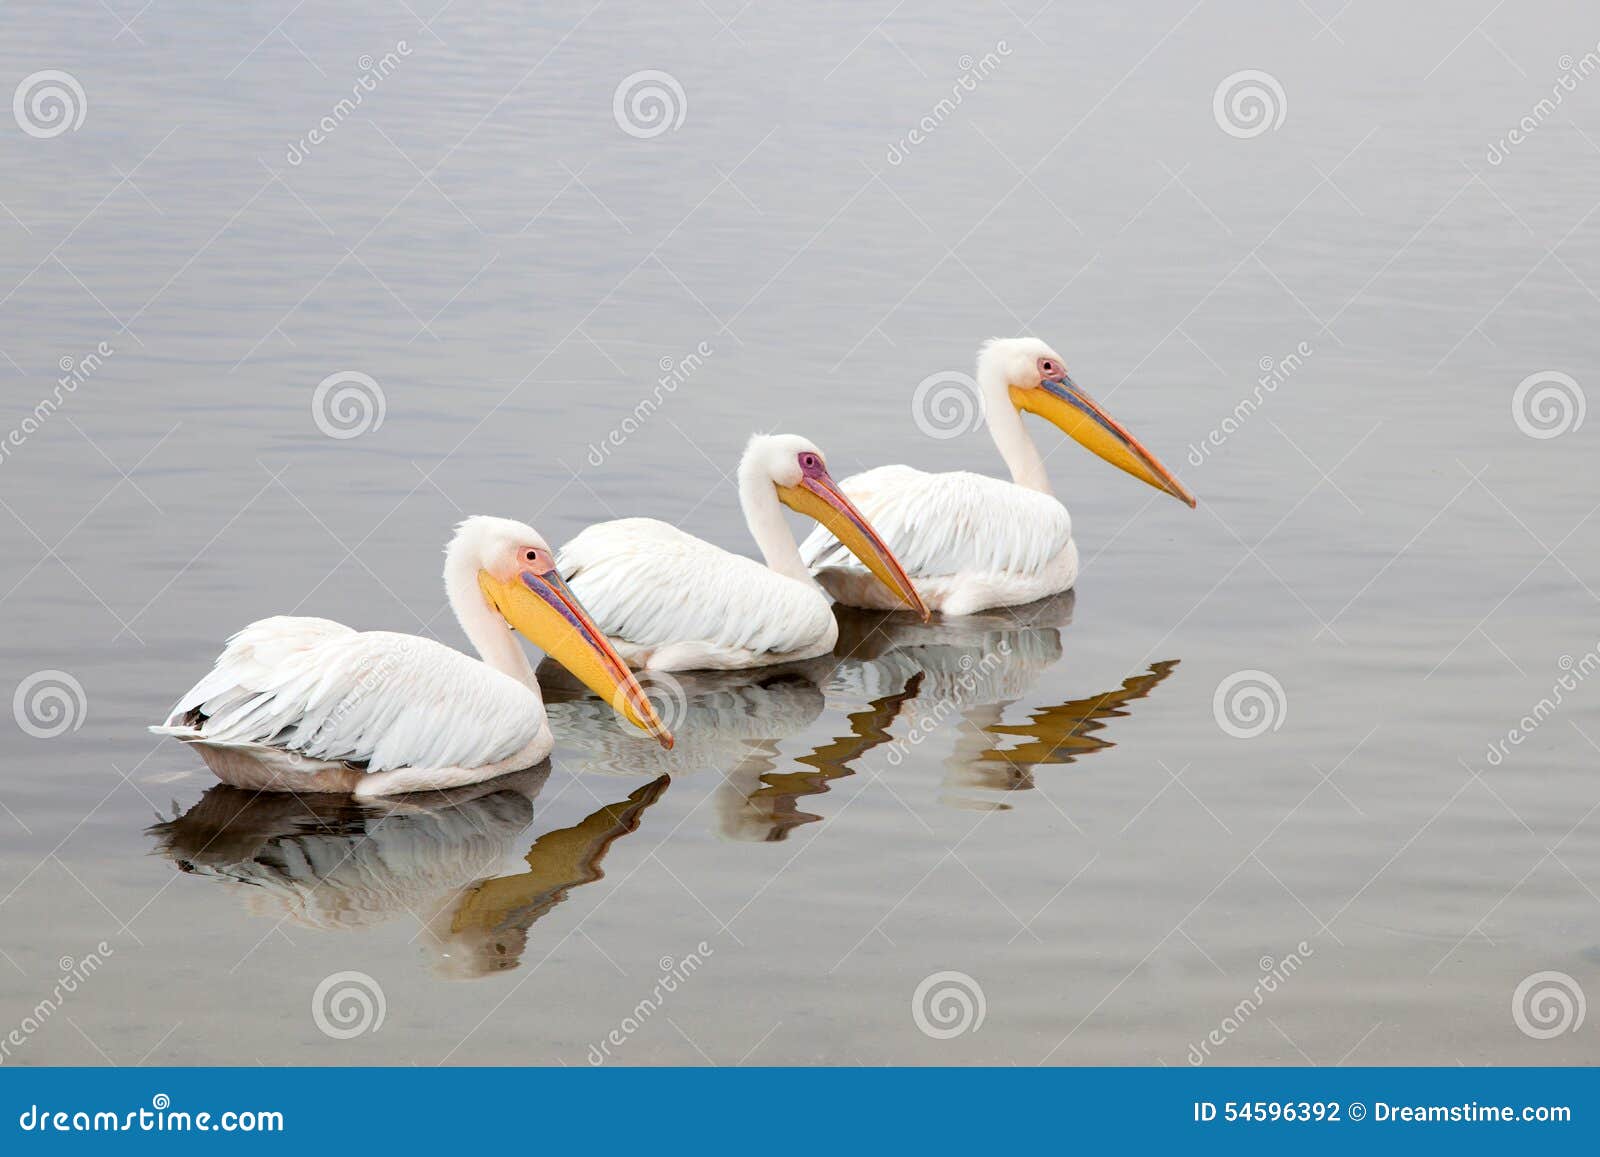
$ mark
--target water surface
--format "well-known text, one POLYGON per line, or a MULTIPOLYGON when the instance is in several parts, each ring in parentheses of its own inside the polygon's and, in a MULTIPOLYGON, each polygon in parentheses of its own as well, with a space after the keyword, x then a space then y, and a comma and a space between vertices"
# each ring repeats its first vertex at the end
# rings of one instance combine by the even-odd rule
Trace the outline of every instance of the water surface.
POLYGON ((0 124, 0 431, 22 430, 69 364, 81 379, 0 458, 0 596, 8 694, 38 672, 65 671, 84 691, 67 730, 0 727, 0 1033, 28 1019, 65 970, 104 957, 5 1063, 590 1063, 603 1040, 614 1063, 1187 1064, 1214 1031, 1207 1063, 1576 1063, 1600 1061, 1595 1025, 1537 1040, 1511 1014, 1521 981, 1554 970, 1600 1000, 1599 720, 1593 679, 1538 707, 1600 644, 1595 419, 1552 438, 1524 434, 1512 407, 1519 382, 1555 370, 1594 394, 1600 338, 1600 81, 1586 75, 1497 162, 1489 153, 1596 44, 1589 6, 1293 5, 1266 19, 1235 4, 989 4, 661 6, 621 1, 448 6, 425 27, 408 6, 208 5, 205 12, 112 1, 0 9, 4 84, 62 69, 84 90, 83 124, 51 137, 0 124), (911 412, 919 381, 969 367, 981 339, 1035 331, 1201 498, 1192 512, 1037 428, 1086 561, 1075 597, 934 626, 844 614, 839 654, 778 672, 685 680, 679 749, 664 755, 546 670, 557 748, 549 764, 474 790, 380 807, 251 798, 218 786, 192 752, 145 734, 236 627, 269 613, 305 613, 463 642, 439 590, 439 548, 463 513, 515 515, 558 541, 607 516, 655 515, 734 550, 750 550, 728 474, 751 430, 796 430, 821 443, 837 476, 884 461, 997 471, 986 436, 926 437, 911 412), (1283 88, 1283 123, 1248 138, 1219 128, 1212 97, 1226 76, 1264 70, 1283 88), (682 89, 682 124, 647 138, 619 128, 613 95, 638 71, 666 71, 682 89), (340 1040, 312 1016, 319 983, 360 972, 384 993, 382 1028, 340 1040), (342 371, 368 375, 385 400, 359 437, 328 437, 312 412, 317 384, 342 371), (940 972, 965 973, 984 1018, 947 1038, 918 1027, 913 994, 940 972), (1238 672, 1264 672, 1284 690, 1261 734, 1240 739, 1219 724, 1213 697, 1238 672), (354 112, 339 106, 391 55, 354 112))

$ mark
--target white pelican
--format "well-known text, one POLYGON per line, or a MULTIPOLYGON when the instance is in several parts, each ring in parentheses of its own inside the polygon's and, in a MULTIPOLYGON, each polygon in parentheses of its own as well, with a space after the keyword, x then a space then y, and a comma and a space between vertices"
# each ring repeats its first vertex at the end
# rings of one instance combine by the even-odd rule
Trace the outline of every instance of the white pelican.
MULTIPOLYGON (((1166 468, 1069 378, 1062 358, 1038 338, 993 339, 979 351, 976 380, 990 434, 1011 473, 1011 482, 969 472, 930 474, 902 465, 882 466, 844 479, 841 488, 875 524, 907 569, 930 608, 949 614, 964 615, 994 607, 1024 604, 1071 588, 1079 570, 1068 510, 1051 493, 1042 458, 1022 421, 1021 410, 1038 414, 1106 461, 1194 507, 1196 501, 1166 468)), ((844 605, 879 609, 893 607, 825 527, 812 532, 801 548, 802 557, 825 589, 844 605)))
POLYGON ((558 558, 559 569, 625 660, 635 667, 659 670, 748 668, 809 658, 831 650, 839 632, 828 598, 803 563, 782 509, 784 505, 816 520, 860 562, 863 574, 884 586, 883 605, 910 607, 926 618, 928 611, 897 559, 829 475, 821 452, 812 442, 794 435, 753 436, 738 466, 739 495, 746 521, 767 565, 731 553, 654 519, 630 518, 589 526, 564 546, 558 558))
POLYGON ((186 693, 157 732, 194 743, 220 779, 239 787, 272 790, 349 792, 360 798, 473 784, 541 762, 554 743, 533 669, 507 624, 528 637, 631 721, 670 748, 672 740, 640 686, 559 576, 549 544, 531 528, 515 521, 477 515, 462 522, 446 551, 444 578, 448 601, 481 662, 432 639, 389 632, 360 632, 326 619, 279 616, 252 623, 230 639, 211 672, 186 693))

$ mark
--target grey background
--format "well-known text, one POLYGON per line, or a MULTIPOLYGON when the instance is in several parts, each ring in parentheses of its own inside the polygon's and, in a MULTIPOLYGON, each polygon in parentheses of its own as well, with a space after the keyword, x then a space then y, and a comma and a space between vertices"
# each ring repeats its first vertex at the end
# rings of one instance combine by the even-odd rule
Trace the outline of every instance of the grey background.
POLYGON ((66 69, 88 101, 81 127, 41 140, 0 114, 0 433, 20 425, 70 360, 108 342, 115 354, 0 466, 5 693, 41 669, 67 670, 86 692, 78 728, 46 740, 0 726, 0 1031, 22 1022, 72 961, 106 942, 115 952, 5 1063, 586 1063, 587 1052, 702 940, 713 954, 615 1054, 622 1063, 1183 1063, 1253 989, 1264 963, 1309 946, 1303 967, 1213 1053, 1216 1063, 1591 1063, 1600 1059, 1600 1017, 1543 1041, 1518 1029, 1511 998, 1525 976, 1552 969, 1600 995, 1595 686, 1585 682, 1498 767, 1485 755, 1599 639, 1594 419, 1554 439, 1526 437, 1512 417, 1512 393, 1529 374, 1560 370, 1593 394, 1600 279, 1600 80, 1589 76, 1498 165, 1487 154, 1600 39, 1590 4, 1320 3, 643 4, 174 4, 111 1, 0 7, 0 96, 40 69, 66 69), (438 590, 439 547, 462 512, 520 516, 557 542, 596 518, 647 513, 748 551, 729 472, 751 430, 802 431, 827 449, 835 475, 885 461, 998 471, 984 434, 940 441, 918 433, 911 393, 928 374, 969 368, 980 339, 1039 334, 1201 498, 1191 513, 1037 428, 1087 562, 1068 624, 1029 635, 995 718, 1094 697, 1166 659, 1180 665, 1097 735, 1114 743, 1008 791, 970 763, 976 722, 946 722, 896 766, 870 751, 799 807, 821 817, 773 840, 744 814, 752 749, 780 775, 851 728, 846 717, 926 668, 925 688, 893 725, 904 735, 970 639, 948 626, 822 675, 748 713, 725 687, 697 719, 701 745, 588 882, 532 923, 519 967, 451 984, 419 927, 450 889, 518 871, 531 844, 644 787, 660 761, 574 703, 532 811, 460 859, 448 836, 382 839, 374 897, 341 931, 308 927, 246 885, 181 875, 145 827, 196 803, 213 779, 190 752, 144 733, 243 622, 291 610, 462 641, 438 590), (331 1040, 310 1014, 317 982, 343 969, 367 973, 387 998, 381 1030, 331 1040), (965 971, 984 992, 983 1024, 945 1041, 917 1030, 911 994, 938 970, 965 971), (339 370, 370 374, 385 394, 383 425, 345 441, 317 429, 312 391, 339 370), (1212 693, 1233 672, 1260 669, 1285 688, 1279 728, 1243 741, 1217 726, 1212 693), (1271 72, 1287 98, 1281 126, 1245 140, 1218 127, 1212 93, 1244 68, 1271 72), (612 117, 617 86, 645 68, 671 73, 686 98, 680 127, 638 140, 612 117), (674 361, 706 342, 714 355, 600 467, 586 459, 674 361), (1187 453, 1299 342, 1314 352, 1200 467, 1187 453), (287 152, 400 40, 411 53, 300 165, 287 152), (1000 65, 896 165, 888 152, 1002 41, 1000 65))

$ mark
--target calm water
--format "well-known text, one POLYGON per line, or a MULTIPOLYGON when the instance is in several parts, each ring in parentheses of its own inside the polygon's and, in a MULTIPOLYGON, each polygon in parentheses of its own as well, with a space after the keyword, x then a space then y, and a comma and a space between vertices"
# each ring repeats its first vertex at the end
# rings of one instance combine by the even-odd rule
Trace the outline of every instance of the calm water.
POLYGON ((0 1031, 19 1024, 92 954, 100 965, 10 1052, 5 1063, 588 1063, 613 1030, 618 1063, 1190 1063, 1211 1032, 1210 1063, 1576 1063, 1600 1061, 1597 1019, 1541 1040, 1518 1027, 1513 993, 1541 971, 1600 1000, 1600 681, 1582 681, 1600 637, 1595 419, 1542 439, 1519 429, 1513 393, 1544 370, 1600 389, 1600 81, 1577 70, 1598 36, 1590 5, 1553 3, 1480 17, 1455 5, 1310 4, 1259 17, 1234 4, 909 4, 883 14, 857 5, 455 4, 426 28, 402 6, 214 5, 211 14, 111 1, 27 6, 0 9, 4 90, 53 68, 81 86, 82 126, 0 123, 0 428, 22 434, 0 462, 5 694, 59 670, 83 689, 60 724, 26 715, 0 729, 0 1031), (668 759, 550 674, 555 758, 482 790, 366 811, 337 800, 250 799, 219 787, 191 751, 145 734, 238 625, 296 611, 462 641, 439 591, 439 547, 463 512, 520 516, 558 542, 596 518, 647 513, 748 551, 729 472, 752 429, 813 436, 839 476, 880 461, 997 471, 987 437, 920 434, 910 399, 929 374, 967 370, 981 338, 1034 331, 1201 497, 1190 512, 1038 428, 1087 562, 1074 598, 930 627, 845 615, 839 656, 778 673, 685 682, 679 749, 668 759), (1251 137, 1225 133, 1212 109, 1219 83, 1246 68, 1274 77, 1283 123, 1251 137), (378 383, 385 411, 357 437, 327 437, 313 413, 317 383, 348 370, 378 383), (318 984, 344 971, 384 994, 382 1027, 338 1040, 311 1013, 318 984), (626 76, 668 72, 682 123, 650 137, 622 131, 612 101, 626 76), (919 1029, 913 994, 944 971, 974 1010, 952 1037, 919 1029), (1268 694, 1259 735, 1239 739, 1218 723, 1217 690, 1240 671, 1268 694), (619 446, 596 450, 691 353, 700 363, 619 446), (84 379, 32 422, 67 363, 84 379), (1526 116, 1535 127, 1493 163, 1489 151, 1526 116), (1296 356, 1253 410, 1259 376, 1296 356))

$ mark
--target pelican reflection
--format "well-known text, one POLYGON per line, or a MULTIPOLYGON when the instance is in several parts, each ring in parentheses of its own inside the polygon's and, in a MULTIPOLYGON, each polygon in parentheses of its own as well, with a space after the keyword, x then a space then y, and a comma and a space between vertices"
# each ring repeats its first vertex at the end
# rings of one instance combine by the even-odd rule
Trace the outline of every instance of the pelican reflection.
POLYGON ((1027 709, 1021 721, 1007 723, 1005 716, 1063 656, 1061 629, 1070 624, 1075 596, 1068 592, 1035 604, 925 623, 913 616, 835 607, 841 634, 834 654, 759 672, 682 672, 669 677, 644 675, 644 686, 676 734, 676 746, 667 752, 619 726, 608 706, 553 668, 539 671, 550 717, 563 739, 562 763, 579 774, 677 774, 708 770, 723 777, 714 794, 719 828, 727 838, 756 842, 783 841, 795 828, 824 818, 800 801, 827 793, 835 781, 861 770, 869 753, 891 765, 922 759, 942 761, 948 773, 944 802, 954 807, 1008 807, 968 789, 1007 792, 1032 787, 1035 767, 1067 764, 1113 744, 1105 729, 1169 676, 1177 661, 1160 662, 1108 691, 1027 709), (844 713, 844 730, 795 753, 798 738, 825 720, 829 705, 844 713))
POLYGON ((639 826, 644 811, 663 794, 669 782, 663 776, 572 826, 543 834, 526 853, 526 872, 490 877, 534 819, 534 801, 550 772, 547 764, 453 791, 418 793, 360 804, 344 796, 255 793, 223 785, 209 789, 191 809, 150 828, 158 849, 185 871, 247 886, 238 893, 252 914, 317 930, 362 930, 409 914, 424 922, 420 937, 429 949, 433 971, 447 979, 473 978, 516 968, 533 923, 567 898, 570 889, 602 878, 601 863, 613 842, 639 826))
POLYGON ((895 763, 914 758, 910 751, 936 731, 949 730, 955 737, 944 763, 952 790, 944 802, 962 808, 1007 808, 1009 804, 967 794, 967 789, 1006 792, 1035 787, 1033 771, 1041 765, 1065 765, 1115 744, 1102 733, 1112 719, 1128 716, 1131 703, 1152 693, 1177 667, 1178 660, 1160 661, 1108 691, 1025 709, 1025 722, 1006 723, 1005 715, 1063 655, 1061 629, 1071 623, 1075 595, 1070 592, 1026 606, 935 622, 915 631, 899 615, 886 624, 870 613, 848 612, 849 622, 841 625, 841 648, 851 648, 834 679, 841 690, 880 695, 915 678, 922 679, 912 705, 912 724, 889 754, 895 763))

